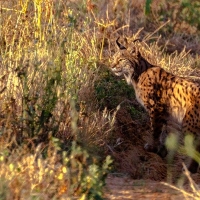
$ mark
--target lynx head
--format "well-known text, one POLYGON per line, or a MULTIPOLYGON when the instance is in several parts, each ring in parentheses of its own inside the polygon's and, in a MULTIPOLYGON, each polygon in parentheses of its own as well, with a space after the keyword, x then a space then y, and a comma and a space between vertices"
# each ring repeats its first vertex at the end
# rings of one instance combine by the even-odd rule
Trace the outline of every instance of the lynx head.
MULTIPOLYGON (((141 55, 136 46, 137 45, 132 46, 128 45, 130 46, 127 48, 118 42, 119 38, 116 41, 116 42, 118 49, 118 50, 113 56, 111 67, 110 67, 112 72, 117 76, 122 76, 123 74, 128 84, 131 84, 132 80, 138 76, 137 71, 137 70, 139 63, 138 61, 141 55)), ((137 40, 138 42, 138 39, 133 41, 133 45, 137 40)))

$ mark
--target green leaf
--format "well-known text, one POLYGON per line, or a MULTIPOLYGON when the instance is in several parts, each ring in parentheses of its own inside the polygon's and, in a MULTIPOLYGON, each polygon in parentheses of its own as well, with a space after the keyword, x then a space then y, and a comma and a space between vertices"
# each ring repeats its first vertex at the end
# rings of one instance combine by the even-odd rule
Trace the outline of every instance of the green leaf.
POLYGON ((151 6, 150 8, 152 1, 153 0, 146 0, 145 7, 145 15, 149 15, 151 11, 151 6))

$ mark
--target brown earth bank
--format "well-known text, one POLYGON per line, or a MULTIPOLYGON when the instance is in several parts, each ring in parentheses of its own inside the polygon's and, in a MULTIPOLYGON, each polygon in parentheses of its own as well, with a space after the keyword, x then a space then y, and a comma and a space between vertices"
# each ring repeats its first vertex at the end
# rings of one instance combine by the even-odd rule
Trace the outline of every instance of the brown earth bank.
MULTIPOLYGON (((162 158, 156 154, 145 151, 144 144, 151 141, 152 139, 151 133, 149 127, 148 116, 142 110, 137 102, 133 101, 132 106, 139 110, 140 110, 140 121, 136 120, 127 109, 127 105, 131 102, 127 101, 121 107, 118 111, 116 116, 115 135, 116 142, 109 146, 109 148, 114 159, 115 172, 117 171, 118 173, 109 174, 106 180, 105 193, 105 199, 151 199, 174 200, 182 199, 185 197, 182 193, 163 184, 160 182, 164 182, 178 187, 190 192, 191 188, 191 184, 186 176, 183 175, 183 162, 187 165, 188 157, 177 151, 171 158, 169 152, 167 158, 162 158), (172 159, 173 161, 169 164, 172 159)), ((189 175, 196 184, 200 183, 200 173, 198 173, 189 175)))
MULTIPOLYGON (((166 157, 162 158, 158 155, 156 153, 148 152, 144 149, 144 145, 147 143, 151 143, 152 139, 152 135, 150 130, 148 118, 147 114, 144 112, 140 112, 140 121, 135 120, 127 110, 126 105, 118 110, 116 117, 116 121, 114 137, 115 143, 113 142, 109 147, 109 148, 114 159, 114 163, 117 171, 128 174, 135 179, 149 179, 157 181, 161 181, 166 180, 167 176, 169 179, 169 170, 171 174, 170 177, 172 177, 170 181, 176 182, 182 173, 183 163, 187 164, 189 160, 188 157, 179 151, 176 152, 172 155, 170 151, 166 157)), ((200 176, 197 172, 197 174, 191 175, 199 181, 200 176)), ((137 106, 137 109, 141 109, 137 103, 133 104, 134 107, 137 106)), ((176 134, 181 134, 180 132, 176 134)))

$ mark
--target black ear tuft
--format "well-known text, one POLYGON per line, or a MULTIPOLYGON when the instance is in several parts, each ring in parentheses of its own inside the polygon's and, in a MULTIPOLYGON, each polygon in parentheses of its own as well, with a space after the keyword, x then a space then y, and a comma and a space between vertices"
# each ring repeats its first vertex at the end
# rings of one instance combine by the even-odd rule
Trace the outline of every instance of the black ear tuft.
POLYGON ((118 42, 118 41, 120 37, 118 37, 118 40, 117 38, 116 43, 120 50, 126 49, 123 45, 118 42))
POLYGON ((136 41, 142 42, 142 41, 139 37, 137 40, 136 38, 133 42, 133 43, 138 42, 136 41))

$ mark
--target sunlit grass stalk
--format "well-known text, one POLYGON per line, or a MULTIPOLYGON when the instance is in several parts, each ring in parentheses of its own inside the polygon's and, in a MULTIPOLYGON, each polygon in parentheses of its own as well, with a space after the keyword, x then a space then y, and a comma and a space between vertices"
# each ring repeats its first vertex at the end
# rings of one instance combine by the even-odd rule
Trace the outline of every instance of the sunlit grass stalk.
POLYGON ((38 38, 40 42, 43 38, 42 35, 42 26, 41 22, 42 12, 42 5, 43 1, 41 0, 34 0, 34 4, 35 16, 36 29, 35 34, 35 38, 38 38))

